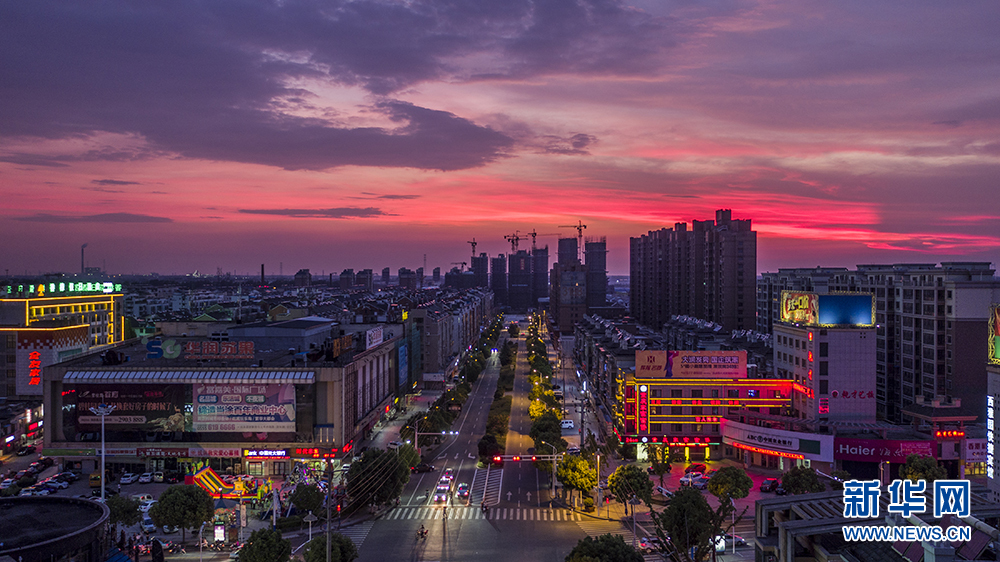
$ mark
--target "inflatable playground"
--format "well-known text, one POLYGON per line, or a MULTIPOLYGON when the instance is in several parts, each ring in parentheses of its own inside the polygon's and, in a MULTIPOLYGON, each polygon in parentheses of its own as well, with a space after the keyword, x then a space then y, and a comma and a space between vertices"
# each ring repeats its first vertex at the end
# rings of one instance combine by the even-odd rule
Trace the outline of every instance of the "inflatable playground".
POLYGON ((221 497, 227 499, 248 500, 262 497, 269 493, 269 483, 258 486, 257 480, 250 478, 233 480, 231 484, 227 484, 211 467, 204 466, 189 476, 193 482, 204 489, 214 498, 221 497))

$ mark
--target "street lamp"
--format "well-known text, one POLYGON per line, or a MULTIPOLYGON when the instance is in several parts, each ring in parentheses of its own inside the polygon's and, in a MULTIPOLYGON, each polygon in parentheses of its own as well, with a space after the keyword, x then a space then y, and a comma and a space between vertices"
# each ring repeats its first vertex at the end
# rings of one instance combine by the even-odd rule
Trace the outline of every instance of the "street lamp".
POLYGON ((312 539, 312 523, 318 521, 318 518, 310 510, 308 514, 304 519, 303 517, 303 521, 308 523, 309 527, 308 534, 309 539, 310 543, 312 539))
POLYGON ((102 443, 101 454, 101 497, 102 503, 105 499, 106 480, 105 463, 105 452, 106 448, 105 441, 105 417, 111 414, 117 407, 113 405, 101 404, 99 406, 89 408, 91 412, 101 417, 101 439, 102 443))
POLYGON ((550 501, 550 509, 554 509, 555 490, 556 468, 556 450, 555 446, 547 442, 541 441, 542 444, 546 445, 551 447, 553 452, 552 465, 552 480, 551 485, 552 489, 552 493, 550 501))

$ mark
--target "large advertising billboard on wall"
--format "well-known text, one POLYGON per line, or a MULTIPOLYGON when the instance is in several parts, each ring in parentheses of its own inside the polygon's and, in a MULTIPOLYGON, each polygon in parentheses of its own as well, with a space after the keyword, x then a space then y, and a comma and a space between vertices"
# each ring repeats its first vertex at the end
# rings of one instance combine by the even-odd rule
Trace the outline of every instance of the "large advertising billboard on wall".
POLYGON ((103 404, 114 406, 112 413, 105 417, 105 424, 114 429, 131 429, 166 432, 177 431, 191 431, 191 415, 186 412, 186 390, 188 385, 173 385, 131 384, 114 386, 105 384, 100 385, 75 384, 67 387, 67 402, 72 402, 71 396, 75 396, 77 429, 95 431, 100 429, 101 418, 89 410, 103 404))
POLYGON ((195 384, 193 396, 194 406, 193 426, 195 432, 295 432, 295 389, 293 384, 273 384, 219 383, 217 384, 195 384))
POLYGON ((781 295, 780 321, 789 323, 816 324, 818 321, 818 295, 814 293, 783 291, 781 295))
POLYGON ((652 350, 648 351, 638 351, 636 355, 636 378, 747 378, 747 353, 743 350, 709 351, 680 351, 652 350))
POLYGON ((988 330, 989 338, 988 346, 989 354, 988 360, 990 364, 1000 365, 1000 304, 993 304, 990 308, 990 313, 988 330))
POLYGON ((834 444, 834 459, 841 460, 880 462, 905 463, 907 456, 914 454, 922 456, 936 456, 936 445, 934 441, 911 441, 866 439, 836 438, 834 444))
POLYGON ((874 308, 874 297, 869 294, 840 293, 820 294, 805 292, 782 291, 781 298, 780 322, 818 326, 873 326, 875 319, 874 308))

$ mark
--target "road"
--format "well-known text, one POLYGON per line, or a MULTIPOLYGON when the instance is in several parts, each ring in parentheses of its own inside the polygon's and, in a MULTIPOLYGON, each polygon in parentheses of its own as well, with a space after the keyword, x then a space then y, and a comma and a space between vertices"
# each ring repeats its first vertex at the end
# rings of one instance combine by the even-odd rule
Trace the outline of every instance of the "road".
MULTIPOLYGON (((414 476, 404 491, 403 504, 378 519, 344 530, 360 547, 361 561, 399 560, 420 561, 462 561, 471 559, 561 561, 580 539, 606 527, 621 528, 617 522, 598 522, 600 529, 595 529, 589 517, 564 509, 549 509, 546 475, 540 475, 530 461, 508 462, 504 467, 476 469, 478 440, 483 434, 499 371, 498 356, 494 355, 477 382, 455 427, 460 433, 444 445, 434 462, 436 471, 414 476), (444 518, 443 506, 433 504, 429 495, 446 467, 458 469, 456 481, 471 484, 472 494, 467 502, 455 498, 448 503, 448 519, 444 518), (416 539, 416 531, 422 524, 430 531, 427 539, 416 539), (478 505, 485 499, 491 507, 487 515, 482 512, 478 505)), ((526 453, 533 445, 529 436, 527 358, 523 336, 519 340, 518 368, 507 445, 507 454, 526 453)), ((497 347, 507 339, 505 330, 497 347)))

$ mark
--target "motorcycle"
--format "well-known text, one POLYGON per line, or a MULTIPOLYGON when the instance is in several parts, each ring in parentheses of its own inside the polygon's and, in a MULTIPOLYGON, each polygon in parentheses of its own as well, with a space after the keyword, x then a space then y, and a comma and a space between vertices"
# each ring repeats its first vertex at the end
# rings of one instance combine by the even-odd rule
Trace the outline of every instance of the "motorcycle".
POLYGON ((429 532, 429 531, 425 529, 423 530, 418 530, 416 533, 416 538, 419 539, 426 539, 427 536, 429 532))

